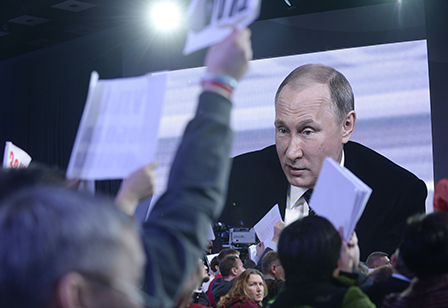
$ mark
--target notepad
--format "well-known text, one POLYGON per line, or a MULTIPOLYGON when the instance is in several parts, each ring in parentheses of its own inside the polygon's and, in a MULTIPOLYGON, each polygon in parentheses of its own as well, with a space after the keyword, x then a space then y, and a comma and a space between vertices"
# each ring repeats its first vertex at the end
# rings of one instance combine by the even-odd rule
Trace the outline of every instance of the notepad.
POLYGON ((339 164, 331 158, 326 158, 313 191, 310 202, 310 206, 318 216, 324 217, 330 221, 338 231, 343 226, 344 238, 348 243, 357 223, 363 212, 373 190, 363 182, 349 170, 339 164))

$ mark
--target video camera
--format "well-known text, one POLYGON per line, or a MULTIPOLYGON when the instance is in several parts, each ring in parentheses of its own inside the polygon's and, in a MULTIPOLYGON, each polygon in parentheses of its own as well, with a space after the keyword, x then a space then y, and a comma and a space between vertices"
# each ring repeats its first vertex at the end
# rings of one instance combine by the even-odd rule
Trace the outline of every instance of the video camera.
POLYGON ((218 252, 225 248, 230 248, 238 250, 240 253, 240 257, 243 261, 248 255, 248 247, 253 244, 257 244, 258 240, 256 236, 255 230, 252 228, 234 228, 226 225, 220 222, 214 224, 213 230, 215 234, 214 251, 218 252))

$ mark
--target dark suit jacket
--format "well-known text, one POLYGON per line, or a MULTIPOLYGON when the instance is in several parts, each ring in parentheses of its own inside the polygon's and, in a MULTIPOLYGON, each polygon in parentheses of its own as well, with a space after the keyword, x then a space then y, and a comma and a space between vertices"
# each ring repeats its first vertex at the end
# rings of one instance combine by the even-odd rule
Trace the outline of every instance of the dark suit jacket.
POLYGON ((302 307, 325 308, 344 308, 348 302, 350 307, 365 308, 371 308, 376 307, 368 298, 357 286, 350 286, 335 278, 333 278, 329 281, 296 283, 290 283, 286 281, 284 286, 279 293, 277 299, 267 308, 298 308, 302 307))
POLYGON ((372 302, 378 307, 382 307, 383 302, 385 298, 388 294, 395 293, 400 293, 409 287, 410 282, 392 276, 388 277, 388 278, 374 282, 369 288, 365 289, 361 288, 369 297, 372 302))
MULTIPOLYGON (((361 252, 361 259, 365 260, 372 251, 383 251, 390 254, 394 252, 400 241, 407 217, 415 213, 425 213, 426 184, 411 173, 374 151, 356 142, 349 142, 344 146, 345 160, 345 166, 374 190, 356 228, 361 252)), ((219 220, 228 225, 238 227, 252 227, 277 203, 283 218, 285 213, 287 192, 289 184, 282 170, 276 151, 275 144, 261 150, 243 154, 234 158, 225 208, 219 220)))

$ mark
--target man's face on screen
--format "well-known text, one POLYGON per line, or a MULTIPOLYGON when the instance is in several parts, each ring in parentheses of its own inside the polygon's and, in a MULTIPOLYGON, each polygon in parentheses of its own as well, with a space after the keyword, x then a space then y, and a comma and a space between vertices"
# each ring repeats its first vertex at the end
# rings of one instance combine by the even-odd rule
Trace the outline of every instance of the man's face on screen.
POLYGON ((338 121, 331 108, 332 101, 329 87, 324 84, 315 83, 304 86, 298 87, 288 83, 280 92, 275 106, 275 138, 277 151, 282 168, 290 184, 298 187, 313 188, 316 182, 325 158, 331 157, 340 163, 342 155, 343 144, 347 142, 349 138, 344 138, 344 129, 342 124, 338 121))

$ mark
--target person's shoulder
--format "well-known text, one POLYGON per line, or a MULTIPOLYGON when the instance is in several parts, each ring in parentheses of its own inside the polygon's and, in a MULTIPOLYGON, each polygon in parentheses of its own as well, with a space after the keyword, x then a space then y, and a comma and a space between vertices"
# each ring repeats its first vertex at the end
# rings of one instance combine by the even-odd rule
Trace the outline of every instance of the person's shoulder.
POLYGON ((413 181, 411 180, 419 180, 418 177, 411 172, 400 166, 381 154, 370 148, 354 141, 350 141, 344 145, 345 162, 345 166, 350 170, 356 174, 359 172, 369 172, 380 173, 396 179, 413 181))
POLYGON ((376 308, 375 304, 372 303, 368 297, 359 287, 353 286, 349 288, 345 294, 343 299, 342 308, 376 308))
POLYGON ((224 287, 225 282, 224 278, 220 277, 222 278, 215 278, 212 283, 210 287, 210 289, 212 293, 224 287))
POLYGON ((254 301, 247 299, 245 299, 240 297, 236 297, 232 299, 227 306, 228 308, 232 307, 236 308, 260 308, 254 301))
POLYGON ((271 145, 262 149, 248 152, 240 154, 234 157, 234 162, 237 161, 251 161, 259 159, 269 159, 273 157, 278 158, 275 145, 271 145))

